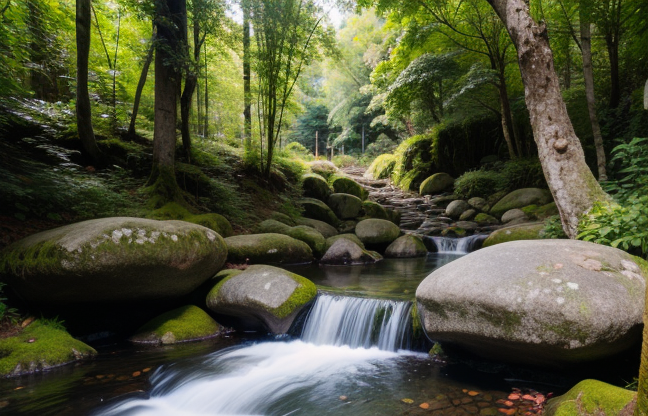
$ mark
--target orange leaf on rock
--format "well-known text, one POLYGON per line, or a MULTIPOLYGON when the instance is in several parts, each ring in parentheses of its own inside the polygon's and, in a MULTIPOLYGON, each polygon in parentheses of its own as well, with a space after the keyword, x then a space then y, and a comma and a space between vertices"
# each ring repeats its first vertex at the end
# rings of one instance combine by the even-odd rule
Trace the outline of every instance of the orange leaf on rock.
POLYGON ((518 400, 520 397, 520 395, 515 393, 513 393, 508 396, 509 401, 510 400, 518 400))
POLYGON ((133 377, 137 377, 141 375, 141 372, 139 371, 137 371, 132 374, 133 377))
POLYGON ((511 416, 515 414, 516 413, 516 409, 512 408, 511 409, 507 409, 499 408, 498 411, 508 416, 511 416))
POLYGON ((503 404, 509 407, 515 406, 513 405, 515 404, 511 401, 504 401, 504 403, 503 404))
POLYGON ((468 394, 470 396, 476 396, 480 394, 479 392, 475 391, 469 391, 468 394))
POLYGON ((427 409, 431 406, 427 403, 422 403, 418 406, 423 409, 427 409))
POLYGON ((523 401, 524 400, 531 401, 535 401, 535 397, 528 394, 526 394, 522 396, 523 401))

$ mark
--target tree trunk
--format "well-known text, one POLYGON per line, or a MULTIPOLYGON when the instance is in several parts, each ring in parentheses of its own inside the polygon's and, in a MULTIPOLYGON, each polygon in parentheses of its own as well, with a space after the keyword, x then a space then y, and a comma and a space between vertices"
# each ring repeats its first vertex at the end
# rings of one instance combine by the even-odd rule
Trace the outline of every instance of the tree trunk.
MULTIPOLYGON (((637 402, 634 413, 634 416, 648 416, 648 307, 646 307, 644 313, 643 320, 644 324, 642 349, 641 356, 641 363, 639 371, 638 382, 637 402)), ((648 305, 648 289, 646 295, 646 305, 648 305)))
POLYGON ((574 131, 561 94, 558 77, 555 71, 552 52, 550 48, 545 24, 539 24, 531 17, 528 4, 523 0, 487 0, 505 24, 517 51, 520 70, 525 89, 525 97, 540 161, 548 184, 557 205, 561 218, 564 231, 571 239, 576 237, 579 218, 590 209, 595 202, 609 200, 607 194, 603 191, 586 164, 583 151, 579 140, 574 131))
POLYGON ((191 140, 189 122, 193 96, 198 80, 197 70, 200 63, 200 53, 202 46, 200 38, 200 23, 194 12, 193 25, 193 45, 194 43, 193 60, 194 66, 189 69, 185 78, 185 86, 180 100, 181 110, 181 130, 183 147, 186 154, 189 156, 191 149, 191 140))
POLYGON ((204 99, 204 119, 203 134, 206 139, 209 133, 209 118, 208 114, 209 108, 208 80, 208 71, 207 54, 206 43, 204 43, 204 55, 205 67, 204 74, 205 72, 204 99))
POLYGON ((245 0, 242 5, 243 5, 243 72, 244 94, 244 132, 245 148, 246 152, 250 152, 252 147, 251 140, 252 129, 251 126, 251 103, 252 99, 250 83, 251 79, 250 52, 250 7, 245 0))
POLYGON ((617 108, 620 102, 620 91, 619 68, 619 40, 617 35, 610 33, 605 36, 610 64, 610 79, 611 83, 610 96, 610 108, 617 108))
POLYGON ((513 122, 511 114, 510 101, 508 95, 505 78, 503 73, 500 73, 500 80, 498 85, 498 89, 501 111, 501 120, 504 138, 508 148, 510 159, 514 159, 523 155, 521 145, 515 134, 513 126, 513 122), (517 148, 517 153, 514 147, 514 141, 517 148))
POLYGON ((101 161, 102 157, 100 150, 97 146, 92 124, 91 109, 88 88, 88 62, 90 46, 90 31, 91 25, 90 0, 76 0, 76 33, 77 55, 77 83, 76 114, 78 135, 85 152, 95 164, 101 161))
POLYGON ((183 42, 182 43, 183 31, 186 35, 186 28, 183 24, 186 20, 186 0, 167 0, 157 2, 157 35, 155 63, 155 113, 153 155, 153 167, 149 183, 154 186, 152 190, 153 196, 152 203, 153 207, 158 207, 169 201, 181 201, 182 197, 175 178, 174 167, 176 142, 177 102, 181 76, 178 63, 178 56, 182 56, 183 42))
POLYGON ((596 112, 596 105, 594 89, 593 68, 591 50, 591 24, 589 18, 590 14, 588 0, 580 0, 580 29, 583 64, 583 71, 585 86, 585 90, 589 116, 593 134, 597 157, 598 177, 599 181, 607 181, 606 166, 606 159, 601 132, 596 112))
POLYGON ((152 61, 153 55, 155 48, 155 38, 156 36, 154 27, 154 29, 147 54, 138 83, 136 90, 131 118, 128 133, 129 136, 133 136, 136 134, 135 125, 142 93, 143 89, 145 85, 148 73, 149 68, 152 61))

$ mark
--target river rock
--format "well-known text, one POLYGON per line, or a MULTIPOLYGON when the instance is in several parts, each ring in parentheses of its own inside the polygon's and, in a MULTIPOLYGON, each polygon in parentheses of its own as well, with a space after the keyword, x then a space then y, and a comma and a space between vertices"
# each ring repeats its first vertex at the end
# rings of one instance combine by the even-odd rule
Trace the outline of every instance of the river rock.
POLYGON ((375 247, 381 247, 385 248, 400 236, 400 229, 393 223, 387 220, 375 219, 368 219, 359 222, 356 226, 355 233, 366 246, 370 248, 375 247))
POLYGON ((328 205, 338 218, 342 220, 346 220, 359 217, 362 209, 362 203, 361 199, 351 194, 339 193, 333 193, 328 200, 328 205))
POLYGON ((334 227, 338 225, 339 221, 334 212, 323 202, 317 199, 311 198, 302 198, 297 202, 303 207, 304 211, 303 215, 308 218, 319 220, 325 222, 334 227))
POLYGON ((313 262, 313 254, 311 248, 305 243, 286 235, 275 233, 265 233, 263 234, 240 235, 226 238, 225 241, 228 251, 227 262, 235 264, 257 264, 261 263, 282 264, 300 264, 313 262))
POLYGON ((478 197, 475 197, 471 198, 467 201, 470 206, 479 211, 485 211, 488 205, 488 203, 484 198, 478 197))
POLYGON ((222 330, 220 325, 204 311, 198 307, 193 305, 187 305, 165 313, 144 324, 130 340, 135 343, 158 344, 172 344, 205 339, 218 335, 222 330))
POLYGON ((302 183, 303 193, 305 197, 313 198, 317 199, 321 201, 326 201, 332 192, 332 191, 326 179, 320 175, 312 173, 302 175, 302 183))
POLYGON ((390 216, 386 209, 381 205, 375 202, 371 201, 363 201, 363 210, 367 218, 374 218, 378 219, 391 220, 390 216))
POLYGON ((475 216, 474 221, 482 225, 486 224, 487 225, 492 225, 499 224, 499 220, 496 218, 490 215, 484 213, 480 213, 475 216))
POLYGON ((359 221, 351 220, 346 220, 348 221, 341 221, 337 228, 339 232, 341 234, 353 233, 358 222, 359 221))
POLYGON ((446 209, 446 215, 454 220, 459 219, 462 214, 466 211, 470 209, 470 205, 466 201, 462 200, 457 200, 450 202, 446 209))
POLYGON ((527 216, 523 210, 517 208, 516 209, 512 209, 507 211, 503 214, 501 218, 501 222, 505 224, 517 220, 527 220, 527 216))
POLYGON ((406 258, 423 257, 427 255, 427 249, 422 239, 419 237, 412 235, 405 235, 398 238, 388 246, 385 252, 385 257, 390 258, 406 258))
POLYGON ((465 211, 464 211, 459 218, 460 221, 468 221, 472 219, 477 215, 477 211, 474 209, 469 209, 465 211))
POLYGON ((258 230, 262 233, 272 233, 283 234, 304 242, 309 246, 316 257, 320 257, 324 254, 326 247, 326 240, 320 232, 313 228, 308 226, 302 225, 291 227, 277 221, 271 220, 265 220, 260 225, 258 230))
POLYGON ((324 238, 328 238, 337 235, 338 231, 332 226, 322 221, 312 219, 308 218, 301 218, 296 221, 296 225, 302 225, 311 227, 315 229, 322 234, 324 238))
POLYGON ((236 317, 244 321, 255 321, 263 325, 270 333, 283 334, 289 329, 294 319, 304 306, 315 298, 317 291, 315 284, 303 277, 280 268, 264 265, 256 265, 249 267, 241 273, 227 277, 218 283, 209 293, 207 297, 207 305, 209 309, 217 313, 236 317))
POLYGON ((368 192, 358 183, 352 179, 345 177, 339 177, 334 179, 332 183, 335 193, 340 193, 353 195, 359 198, 364 201, 368 196, 368 192))
POLYGON ((400 211, 395 209, 387 209, 388 217, 389 215, 389 220, 398 226, 401 222, 402 215, 400 211))
POLYGON ((208 228, 182 221, 161 221, 137 218, 117 217, 91 220, 64 226, 32 235, 11 245, 0 254, 0 275, 23 298, 33 303, 64 304, 106 302, 129 302, 178 297, 189 293, 215 274, 224 263, 227 256, 227 248, 221 236, 208 228))
POLYGON ((543 411, 544 416, 582 415, 613 416, 633 415, 632 411, 636 403, 637 393, 620 387, 615 386, 596 380, 588 379, 580 382, 563 395, 551 399, 547 402, 543 411))
POLYGON ((484 242, 483 247, 487 247, 511 241, 526 240, 537 240, 543 238, 544 230, 544 223, 524 223, 526 224, 511 225, 497 230, 490 234, 488 238, 484 242))
POLYGON ((498 360, 530 364, 559 366, 566 363, 577 363, 604 358, 620 352, 640 341, 645 292, 645 279, 648 274, 648 264, 618 249, 587 242, 572 240, 539 240, 510 242, 479 250, 437 269, 420 284, 416 293, 420 315, 429 339, 457 344, 479 355, 498 360), (638 263, 644 266, 643 272, 638 263))
POLYGON ((378 253, 365 250, 351 240, 346 238, 340 238, 332 244, 320 261, 320 264, 325 265, 352 265, 371 264, 383 259, 378 253))
POLYGON ((289 216, 285 214, 279 212, 273 211, 270 215, 269 219, 270 219, 281 222, 285 224, 290 226, 294 226, 297 225, 296 221, 292 218, 289 216))
POLYGON ((428 195, 437 194, 452 188, 454 184, 454 179, 449 174, 445 173, 436 173, 423 181, 420 186, 419 191, 420 195, 428 195))
POLYGON ((346 234, 339 234, 339 235, 327 238, 327 251, 337 240, 342 239, 346 239, 350 240, 355 243, 362 248, 365 249, 364 243, 354 234, 348 233, 344 233, 346 234))
POLYGON ((490 214, 497 217, 501 217, 506 212, 512 209, 525 207, 531 205, 544 205, 550 203, 553 199, 551 194, 547 189, 531 188, 525 188, 516 190, 508 194, 491 207, 490 214))

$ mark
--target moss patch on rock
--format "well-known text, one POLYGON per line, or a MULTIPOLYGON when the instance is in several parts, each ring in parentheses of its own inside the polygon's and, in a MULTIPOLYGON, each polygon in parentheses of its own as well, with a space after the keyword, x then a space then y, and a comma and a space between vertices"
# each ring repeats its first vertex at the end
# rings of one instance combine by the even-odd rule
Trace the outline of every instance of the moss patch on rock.
POLYGON ((326 179, 322 176, 318 174, 313 173, 309 173, 302 176, 302 183, 303 193, 305 197, 314 198, 323 201, 327 200, 332 191, 326 179))
POLYGON ((233 235, 233 230, 229 221, 221 215, 216 213, 198 214, 192 214, 187 208, 176 202, 169 202, 160 208, 153 211, 147 218, 158 220, 180 220, 200 225, 213 230, 220 234, 224 238, 233 235))
POLYGON ((544 223, 535 223, 531 224, 515 225, 497 230, 490 235, 484 242, 482 246, 483 248, 511 241, 524 240, 533 240, 542 239, 543 237, 544 223))
POLYGON ((229 263, 238 264, 283 263, 287 264, 308 263, 312 261, 313 254, 311 248, 305 243, 286 235, 275 233, 266 233, 262 234, 244 235, 229 237, 225 239, 228 250, 228 255, 227 259, 229 263))
POLYGON ((342 238, 348 239, 349 240, 355 243, 363 249, 365 249, 365 247, 361 240, 354 234, 348 233, 344 234, 340 234, 332 237, 327 238, 326 242, 327 244, 327 250, 338 240, 342 238))
POLYGON ((345 177, 335 177, 332 181, 332 185, 334 189, 335 193, 349 194, 357 197, 364 201, 368 196, 368 192, 358 183, 352 179, 345 177))
POLYGON ((96 351, 84 343, 73 338, 63 329, 48 322, 36 320, 19 334, 5 339, 0 339, 0 376, 14 376, 48 370, 47 369, 94 356, 96 351))
POLYGON ((323 202, 317 199, 311 198, 303 198, 297 202, 303 207, 305 217, 325 222, 334 227, 338 225, 339 221, 334 212, 323 202))
POLYGON ((548 416, 606 416, 631 415, 630 406, 634 406, 632 402, 636 399, 636 392, 631 391, 596 380, 588 379, 580 382, 565 394, 561 396, 549 400, 545 408, 544 414, 548 416))
POLYGON ((132 342, 139 343, 152 343, 171 344, 204 339, 217 335, 221 332, 221 326, 199 307, 192 305, 187 305, 165 313, 144 324, 131 339, 132 342))
POLYGON ((363 201, 363 209, 365 213, 366 218, 374 218, 378 219, 391 220, 389 214, 385 208, 381 204, 371 201, 363 201))

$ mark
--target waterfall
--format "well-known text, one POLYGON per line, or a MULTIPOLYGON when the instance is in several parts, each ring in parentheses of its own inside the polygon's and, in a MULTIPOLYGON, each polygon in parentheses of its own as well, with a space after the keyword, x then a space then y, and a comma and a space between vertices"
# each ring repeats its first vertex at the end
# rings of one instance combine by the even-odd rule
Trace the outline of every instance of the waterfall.
POLYGON ((477 234, 470 236, 461 238, 439 237, 436 236, 427 238, 431 239, 437 248, 437 253, 448 254, 466 254, 478 248, 478 244, 482 242, 486 237, 485 235, 477 234))
POLYGON ((410 302, 337 296, 322 294, 317 299, 307 318, 302 337, 303 341, 319 345, 344 345, 354 348, 368 348, 375 345, 382 350, 395 351, 399 349, 405 349, 409 347, 409 333, 410 312, 412 306, 410 302))

